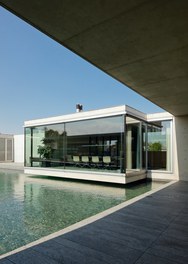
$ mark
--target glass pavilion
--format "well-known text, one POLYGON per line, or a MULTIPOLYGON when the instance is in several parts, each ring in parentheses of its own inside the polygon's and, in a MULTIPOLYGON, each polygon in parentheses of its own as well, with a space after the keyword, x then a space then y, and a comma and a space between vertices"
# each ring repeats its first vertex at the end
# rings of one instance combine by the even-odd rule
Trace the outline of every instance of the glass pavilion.
POLYGON ((110 108, 76 113, 69 115, 29 121, 25 121, 25 172, 34 174, 38 174, 68 178, 106 182, 121 183, 126 183, 145 178, 147 170, 154 170, 171 171, 171 146, 172 134, 171 136, 172 119, 149 122, 146 114, 140 112, 130 107, 124 105, 110 108))

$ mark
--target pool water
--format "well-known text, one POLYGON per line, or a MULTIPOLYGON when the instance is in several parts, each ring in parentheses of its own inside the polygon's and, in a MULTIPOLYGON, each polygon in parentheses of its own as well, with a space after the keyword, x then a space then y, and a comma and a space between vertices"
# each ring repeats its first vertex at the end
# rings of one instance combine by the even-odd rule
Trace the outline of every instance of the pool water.
POLYGON ((73 224, 88 217, 98 213, 132 198, 159 186, 164 183, 142 182, 123 187, 101 185, 68 181, 49 177, 35 176, 35 177, 22 174, 17 172, 7 171, 0 171, 0 254, 2 254, 22 246, 73 224))

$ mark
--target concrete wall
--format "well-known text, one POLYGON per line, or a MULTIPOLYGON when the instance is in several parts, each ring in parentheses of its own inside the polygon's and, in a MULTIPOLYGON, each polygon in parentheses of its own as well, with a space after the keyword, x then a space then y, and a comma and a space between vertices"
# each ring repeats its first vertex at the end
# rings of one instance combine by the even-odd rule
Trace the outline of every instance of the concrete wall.
POLYGON ((188 114, 187 116, 177 117, 175 119, 175 131, 176 135, 177 153, 177 159, 179 175, 179 179, 188 181, 188 114))
POLYGON ((21 163, 25 162, 24 161, 24 135, 14 135, 14 162, 21 163))

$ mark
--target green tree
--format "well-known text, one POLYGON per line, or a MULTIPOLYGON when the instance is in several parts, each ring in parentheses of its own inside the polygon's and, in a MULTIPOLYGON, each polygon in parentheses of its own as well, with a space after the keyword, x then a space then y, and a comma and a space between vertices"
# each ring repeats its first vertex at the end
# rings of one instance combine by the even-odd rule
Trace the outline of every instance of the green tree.
POLYGON ((148 151, 161 151, 162 150, 162 146, 161 142, 155 142, 153 143, 149 143, 148 146, 148 151))

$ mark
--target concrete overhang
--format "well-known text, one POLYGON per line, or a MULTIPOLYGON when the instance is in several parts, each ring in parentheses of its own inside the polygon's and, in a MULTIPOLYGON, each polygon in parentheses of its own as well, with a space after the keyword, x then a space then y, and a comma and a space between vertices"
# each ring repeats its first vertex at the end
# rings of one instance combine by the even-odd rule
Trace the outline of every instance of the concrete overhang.
POLYGON ((1 5, 61 44, 113 77, 151 101, 176 116, 184 115, 188 115, 188 29, 188 1, 186 0, 92 0, 55 0, 51 1, 47 0, 0 0, 1 5))

